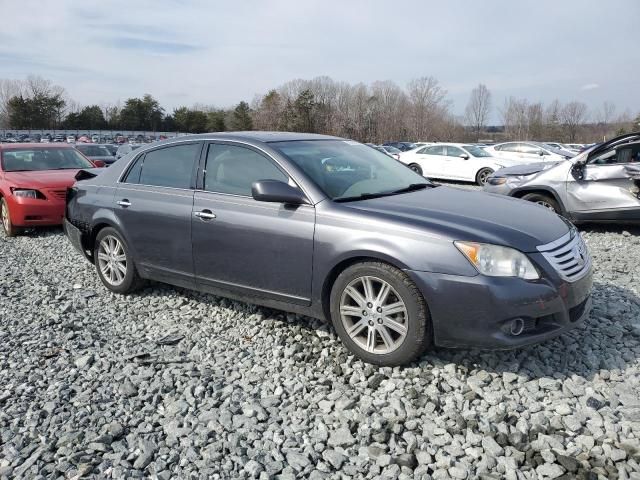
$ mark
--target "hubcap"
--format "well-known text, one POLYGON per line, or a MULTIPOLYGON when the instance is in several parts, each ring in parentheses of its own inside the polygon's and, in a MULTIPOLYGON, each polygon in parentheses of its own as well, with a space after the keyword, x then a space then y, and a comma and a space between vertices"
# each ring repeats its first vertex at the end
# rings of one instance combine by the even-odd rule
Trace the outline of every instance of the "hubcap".
POLYGON ((115 286, 121 285, 125 278, 127 271, 127 261, 122 244, 115 236, 107 235, 101 241, 98 250, 98 264, 103 277, 110 285, 115 286))
POLYGON ((408 315, 405 303, 389 283, 379 278, 371 276, 364 276, 357 278, 348 284, 342 294, 340 302, 340 315, 342 323, 349 337, 367 352, 378 354, 386 354, 394 351, 402 344, 406 337, 408 325, 408 315))
POLYGON ((420 169, 416 166, 414 165, 410 167, 410 169, 417 173, 420 173, 420 169))
POLYGON ((5 231, 9 231, 10 223, 9 215, 6 203, 3 202, 1 207, 1 211, 2 223, 5 230, 5 231))

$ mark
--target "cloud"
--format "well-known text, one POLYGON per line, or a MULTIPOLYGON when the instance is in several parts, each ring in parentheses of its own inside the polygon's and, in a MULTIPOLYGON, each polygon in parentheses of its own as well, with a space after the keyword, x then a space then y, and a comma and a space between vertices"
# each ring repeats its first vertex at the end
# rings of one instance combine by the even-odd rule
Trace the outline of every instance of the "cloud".
POLYGON ((590 83, 586 84, 581 87, 580 88, 581 91, 585 91, 594 90, 600 88, 600 85, 596 83, 590 83))
POLYGON ((133 50, 154 55, 169 55, 176 54, 176 55, 188 53, 203 49, 202 46, 184 43, 164 41, 146 39, 124 36, 105 39, 105 43, 118 49, 127 50, 133 50))

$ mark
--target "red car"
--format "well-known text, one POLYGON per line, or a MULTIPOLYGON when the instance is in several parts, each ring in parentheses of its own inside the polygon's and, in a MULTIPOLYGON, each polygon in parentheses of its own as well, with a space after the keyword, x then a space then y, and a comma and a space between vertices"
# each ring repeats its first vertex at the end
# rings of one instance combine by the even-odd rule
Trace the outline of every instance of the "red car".
POLYGON ((51 144, 14 143, 16 144, 0 144, 0 214, 5 235, 11 237, 20 233, 24 228, 41 226, 58 225, 62 223, 65 210, 66 189, 74 184, 75 176, 79 169, 99 167, 101 162, 92 162, 71 145, 49 143, 51 144))

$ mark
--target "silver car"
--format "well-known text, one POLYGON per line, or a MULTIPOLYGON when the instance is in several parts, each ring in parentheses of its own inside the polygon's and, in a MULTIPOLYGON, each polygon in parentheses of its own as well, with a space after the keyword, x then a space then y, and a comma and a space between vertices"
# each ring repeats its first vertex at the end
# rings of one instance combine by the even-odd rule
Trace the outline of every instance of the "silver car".
POLYGON ((621 136, 591 148, 575 157, 557 162, 548 162, 524 165, 502 169, 489 177, 485 186, 485 191, 520 198, 538 203, 575 222, 640 222, 640 132, 621 136))

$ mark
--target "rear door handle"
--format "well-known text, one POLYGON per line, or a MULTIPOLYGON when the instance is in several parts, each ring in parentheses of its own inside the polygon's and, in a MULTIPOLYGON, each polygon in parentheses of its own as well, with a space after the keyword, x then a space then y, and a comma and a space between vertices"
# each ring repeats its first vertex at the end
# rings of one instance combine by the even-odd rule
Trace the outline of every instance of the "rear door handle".
POLYGON ((117 204, 118 205, 126 208, 127 207, 131 206, 131 202, 127 199, 123 199, 121 200, 116 202, 117 204))
POLYGON ((198 212, 195 212, 194 215, 199 218, 206 221, 207 220, 215 219, 216 215, 215 214, 211 212, 211 210, 206 209, 198 212))

